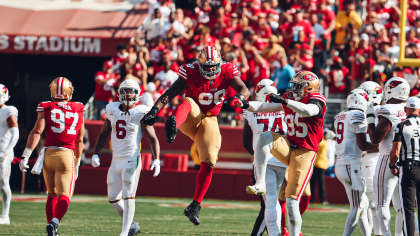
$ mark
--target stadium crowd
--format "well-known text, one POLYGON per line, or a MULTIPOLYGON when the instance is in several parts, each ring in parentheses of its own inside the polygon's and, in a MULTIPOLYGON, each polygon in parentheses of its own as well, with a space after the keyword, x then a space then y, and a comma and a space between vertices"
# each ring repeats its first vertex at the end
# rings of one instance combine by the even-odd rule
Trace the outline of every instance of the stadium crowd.
MULTIPOLYGON (((399 3, 393 0, 382 0, 372 1, 370 12, 367 1, 301 0, 289 0, 285 1, 271 0, 192 0, 187 9, 176 8, 170 0, 161 0, 157 2, 149 1, 149 13, 135 35, 127 45, 122 44, 117 47, 115 55, 109 60, 104 62, 102 70, 95 75, 95 98, 97 110, 102 111, 107 103, 113 100, 118 100, 116 90, 123 80, 130 78, 139 82, 143 94, 140 103, 152 106, 154 102, 177 78, 177 73, 180 65, 194 62, 202 49, 206 46, 216 46, 220 51, 224 61, 233 62, 241 73, 241 77, 252 93, 256 84, 263 79, 270 79, 275 82, 280 93, 285 92, 289 81, 297 71, 306 70, 314 72, 322 81, 321 86, 326 97, 344 99, 352 88, 359 86, 363 81, 372 80, 382 85, 393 76, 404 77, 411 85, 411 95, 417 95, 419 91, 418 78, 420 68, 398 67, 399 43, 400 30, 398 24, 400 14, 399 3)), ((420 58, 420 3, 416 0, 410 0, 407 16, 406 58, 420 58)), ((158 115, 161 122, 167 118, 180 101, 180 97, 176 97, 158 115)), ((240 121, 242 109, 238 109, 234 118, 240 121)), ((226 95, 227 99, 236 93, 231 88, 226 95)), ((224 111, 234 111, 228 106, 223 106, 224 111)), ((103 112, 98 112, 96 119, 100 119, 103 112)))

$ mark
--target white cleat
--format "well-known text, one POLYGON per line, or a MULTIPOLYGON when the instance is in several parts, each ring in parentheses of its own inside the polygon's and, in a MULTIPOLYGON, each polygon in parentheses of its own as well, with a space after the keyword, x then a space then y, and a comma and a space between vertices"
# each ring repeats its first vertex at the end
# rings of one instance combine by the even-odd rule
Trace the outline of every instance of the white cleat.
POLYGON ((266 193, 266 189, 263 184, 262 186, 264 187, 256 186, 258 185, 255 185, 251 186, 247 186, 246 190, 248 194, 261 195, 265 195, 266 193))
POLYGON ((138 235, 136 234, 140 233, 141 230, 139 225, 137 224, 139 223, 133 222, 130 227, 128 235, 129 236, 138 235))
POLYGON ((0 215, 0 225, 9 225, 10 223, 10 221, 9 216, 5 215, 0 215))

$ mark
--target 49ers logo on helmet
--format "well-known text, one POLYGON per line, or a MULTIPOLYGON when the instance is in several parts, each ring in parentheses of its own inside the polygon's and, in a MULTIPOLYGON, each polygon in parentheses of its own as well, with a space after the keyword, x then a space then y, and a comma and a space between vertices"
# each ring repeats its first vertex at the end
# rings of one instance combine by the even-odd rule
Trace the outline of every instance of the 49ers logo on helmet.
POLYGON ((314 75, 309 74, 307 74, 303 76, 303 79, 310 81, 313 81, 317 79, 313 76, 314 75))
POLYGON ((394 88, 398 86, 398 85, 404 83, 401 81, 393 81, 391 82, 390 82, 388 86, 391 88, 394 88))

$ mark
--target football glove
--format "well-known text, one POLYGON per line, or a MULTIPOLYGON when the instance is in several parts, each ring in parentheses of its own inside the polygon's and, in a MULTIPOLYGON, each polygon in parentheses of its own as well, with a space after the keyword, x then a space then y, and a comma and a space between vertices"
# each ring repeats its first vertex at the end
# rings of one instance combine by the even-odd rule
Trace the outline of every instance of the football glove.
POLYGON ((375 119, 376 121, 374 111, 374 103, 372 102, 368 104, 366 111, 367 117, 366 115, 367 119, 367 123, 370 124, 375 124, 375 119))
POLYGON ((155 106, 153 106, 149 112, 142 118, 141 123, 143 123, 143 124, 151 126, 155 123, 155 119, 156 115, 159 110, 159 108, 155 106))
POLYGON ((281 96, 282 95, 278 95, 276 94, 272 93, 268 95, 267 94, 266 100, 267 102, 276 103, 280 103, 284 105, 287 105, 287 103, 286 99, 281 96))
POLYGON ((96 168, 100 166, 100 160, 99 156, 95 154, 95 155, 92 156, 92 163, 91 163, 94 168, 96 168))
POLYGON ((155 161, 154 159, 150 168, 150 170, 156 169, 155 170, 154 175, 152 176, 157 177, 159 175, 161 166, 160 165, 160 161, 159 159, 155 159, 155 161))
POLYGON ((242 94, 238 93, 230 98, 226 101, 223 103, 228 104, 233 108, 236 108, 241 107, 239 108, 247 109, 249 107, 249 103, 247 101, 241 100, 241 96, 243 96, 242 94))
POLYGON ((20 170, 23 172, 27 172, 26 168, 27 170, 29 167, 28 162, 28 158, 23 158, 20 163, 19 166, 20 170))

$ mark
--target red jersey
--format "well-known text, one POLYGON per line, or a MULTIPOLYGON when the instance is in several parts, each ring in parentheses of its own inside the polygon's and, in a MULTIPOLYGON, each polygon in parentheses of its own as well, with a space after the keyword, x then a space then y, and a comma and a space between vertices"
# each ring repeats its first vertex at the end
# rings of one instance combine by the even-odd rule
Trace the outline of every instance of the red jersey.
POLYGON ((115 74, 110 73, 108 74, 101 71, 100 71, 95 74, 95 84, 96 82, 95 91, 95 100, 101 101, 108 102, 112 99, 112 91, 114 86, 116 82, 115 74), (104 84, 99 84, 98 81, 101 80, 109 80, 104 84))
MULTIPOLYGON (((305 37, 304 40, 307 44, 309 42, 309 38, 315 38, 315 34, 312 26, 310 22, 306 20, 302 20, 301 22, 293 22, 289 23, 289 24, 285 31, 286 34, 293 34, 297 35, 299 31, 303 30, 305 34, 304 33, 305 37)), ((287 47, 293 42, 294 38, 290 38, 288 39, 284 39, 284 43, 286 46, 287 47)))
POLYGON ((340 70, 332 70, 329 72, 329 76, 331 80, 330 89, 330 94, 341 94, 345 93, 346 87, 346 83, 347 83, 346 79, 349 73, 349 70, 345 66, 340 70))
POLYGON ((74 150, 75 148, 75 141, 78 135, 79 131, 83 124, 83 113, 85 110, 84 104, 77 102, 66 102, 64 103, 60 102, 50 101, 48 102, 41 102, 37 108, 37 112, 44 112, 46 124, 45 128, 46 134, 45 147, 62 147, 74 150))
POLYGON ((394 8, 390 7, 391 8, 387 8, 375 9, 376 14, 377 12, 377 17, 379 21, 379 23, 383 24, 386 29, 388 29, 392 26, 392 22, 395 21, 395 16, 396 12, 394 8))
POLYGON ((189 97, 193 99, 200 108, 203 113, 209 116, 217 116, 221 110, 226 92, 230 85, 232 79, 239 74, 239 73, 234 64, 230 63, 225 63, 221 65, 221 72, 214 80, 209 80, 203 77, 199 72, 199 66, 198 63, 182 65, 178 73, 179 78, 187 82, 189 87, 185 91, 185 97, 189 97))
MULTIPOLYGON (((299 102, 306 104, 312 99, 320 100, 324 105, 322 109, 322 118, 316 116, 308 117, 304 117, 298 113, 295 112, 285 105, 283 107, 285 114, 285 121, 288 127, 287 136, 292 145, 308 149, 317 152, 319 144, 323 137, 324 117, 327 107, 326 102, 326 98, 322 94, 318 93, 312 93, 300 99, 299 102)), ((286 98, 286 93, 282 96, 286 98)))

